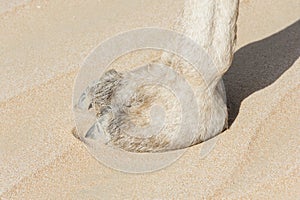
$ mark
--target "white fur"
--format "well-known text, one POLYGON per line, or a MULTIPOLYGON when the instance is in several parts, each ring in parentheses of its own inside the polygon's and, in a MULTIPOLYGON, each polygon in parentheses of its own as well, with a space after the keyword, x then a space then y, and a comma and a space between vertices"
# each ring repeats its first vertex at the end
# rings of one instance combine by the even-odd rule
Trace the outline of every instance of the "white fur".
MULTIPOLYGON (((94 91, 103 90, 101 94, 110 95, 110 99, 100 100, 93 107, 99 109, 96 111, 99 115, 97 126, 101 125, 103 130, 101 136, 110 144, 128 151, 141 152, 151 152, 164 151, 184 148, 204 141, 220 133, 227 125, 227 115, 226 96, 222 80, 222 76, 228 69, 231 63, 234 49, 236 30, 236 24, 239 0, 187 0, 182 15, 175 27, 176 31, 183 33, 188 36, 204 48, 213 61, 217 70, 214 80, 208 87, 202 78, 198 76, 194 69, 178 57, 169 53, 164 53, 153 63, 161 63, 169 66, 177 73, 189 82, 194 93, 187 93, 189 92, 181 89, 181 94, 188 100, 195 98, 198 105, 199 118, 197 122, 193 122, 193 111, 196 109, 193 104, 180 105, 175 95, 164 88, 160 87, 152 87, 134 88, 137 80, 142 79, 148 73, 151 78, 151 70, 155 70, 155 64, 149 65, 147 70, 143 69, 136 70, 130 73, 120 74, 114 72, 106 74, 103 79, 98 88, 91 88, 86 91, 87 98, 82 98, 89 102, 80 105, 88 106, 92 102, 95 95, 100 95, 94 91), (142 127, 151 124, 149 115, 152 104, 160 104, 165 110, 165 120, 166 126, 161 128, 159 135, 154 135, 150 137, 145 136, 141 137, 141 133, 136 133, 126 134, 136 128, 132 123, 142 127), (188 125, 194 127, 199 124, 197 131, 193 133, 194 129, 183 133, 179 131, 181 119, 180 113, 185 109, 191 111, 190 115, 185 116, 193 123, 188 125), (108 83, 104 81, 107 77, 114 81, 108 83), (133 95, 128 93, 129 90, 133 90, 133 95), (180 106, 185 106, 183 110, 180 106)), ((172 74, 168 74, 167 77, 168 84, 172 85, 172 82, 181 81, 172 74)), ((95 135, 100 134, 90 132, 86 135, 95 135)), ((160 80, 160 77, 154 77, 154 79, 160 80)), ((160 116, 163 113, 155 113, 160 116)), ((92 131, 100 129, 92 128, 92 131)))

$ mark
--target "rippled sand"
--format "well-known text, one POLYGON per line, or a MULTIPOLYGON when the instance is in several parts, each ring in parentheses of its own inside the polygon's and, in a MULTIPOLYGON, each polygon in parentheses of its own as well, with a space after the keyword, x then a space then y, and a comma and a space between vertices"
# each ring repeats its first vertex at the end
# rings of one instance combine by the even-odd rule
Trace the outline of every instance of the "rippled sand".
POLYGON ((150 174, 134 175, 118 172, 104 166, 98 162, 88 153, 83 144, 72 136, 71 131, 74 125, 71 107, 73 83, 78 72, 80 64, 90 51, 106 38, 120 32, 139 27, 155 26, 170 28, 183 5, 183 1, 163 0, 165 1, 135 0, 124 1, 118 0, 74 1, 4 1, 0 3, 0 127, 0 199, 90 199, 125 198, 129 199, 178 198, 183 199, 188 197, 217 199, 221 197, 234 198, 257 198, 296 199, 300 197, 300 164, 299 160, 300 150, 300 101, 300 24, 299 20, 300 6, 297 0, 276 1, 242 0, 238 25, 238 38, 237 49, 233 65, 225 77, 229 100, 231 128, 217 137, 217 144, 209 155, 201 159, 199 155, 203 144, 192 147, 176 162, 168 168, 150 174))

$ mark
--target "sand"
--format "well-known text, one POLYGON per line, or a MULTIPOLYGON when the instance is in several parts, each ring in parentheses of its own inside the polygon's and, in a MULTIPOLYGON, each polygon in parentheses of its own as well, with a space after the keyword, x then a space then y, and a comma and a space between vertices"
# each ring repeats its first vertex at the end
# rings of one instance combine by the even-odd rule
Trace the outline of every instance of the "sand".
POLYGON ((189 148, 183 156, 171 166, 157 172, 135 175, 119 172, 106 167, 92 157, 81 142, 74 138, 71 131, 74 126, 71 102, 73 85, 80 65, 89 52, 105 39, 117 33, 139 27, 153 26, 167 28, 171 28, 183 5, 183 1, 163 0, 165 1, 135 0, 125 1, 117 0, 81 1, 77 0, 69 1, 41 1, 1 1, 0 6, 0 87, 0 199, 188 199, 218 199, 222 197, 233 199, 300 199, 300 136, 300 58, 300 23, 299 19, 300 5, 297 0, 276 1, 242 0, 238 22, 238 35, 237 48, 233 65, 225 77, 230 113, 230 128, 218 136, 215 148, 204 158, 199 157, 203 144, 189 148))

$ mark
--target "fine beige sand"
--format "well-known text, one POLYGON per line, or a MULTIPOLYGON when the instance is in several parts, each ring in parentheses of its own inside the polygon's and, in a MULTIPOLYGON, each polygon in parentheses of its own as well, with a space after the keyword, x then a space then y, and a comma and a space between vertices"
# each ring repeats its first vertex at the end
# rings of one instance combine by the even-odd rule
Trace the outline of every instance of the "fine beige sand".
POLYGON ((170 28, 183 7, 183 0, 166 0, 162 1, 144 0, 100 0, 96 1, 70 0, 37 0, 11 1, 5 0, 0 2, 0 167, 0 199, 218 199, 222 198, 231 199, 300 199, 300 119, 300 23, 299 19, 300 5, 298 0, 275 1, 271 0, 241 0, 238 28, 237 48, 233 64, 225 76, 230 114, 230 129, 216 137, 217 143, 213 150, 203 159, 200 155, 203 144, 189 148, 183 156, 171 166, 156 172, 136 175, 119 172, 106 167, 92 157, 81 142, 74 138, 71 132, 74 126, 72 107, 72 89, 80 65, 92 49, 105 39, 118 33, 135 28, 152 26, 170 28))

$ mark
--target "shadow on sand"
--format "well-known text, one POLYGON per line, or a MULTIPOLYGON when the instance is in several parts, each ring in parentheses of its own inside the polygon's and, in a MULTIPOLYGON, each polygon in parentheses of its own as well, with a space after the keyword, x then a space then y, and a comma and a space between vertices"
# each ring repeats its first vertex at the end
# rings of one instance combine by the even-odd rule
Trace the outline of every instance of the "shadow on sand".
POLYGON ((290 68, 300 55, 300 20, 297 21, 283 30, 265 39, 252 43, 241 48, 235 53, 232 65, 228 71, 224 76, 224 81, 226 89, 229 112, 229 126, 231 126, 239 112, 241 102, 251 94, 268 86, 277 80, 284 72, 290 68))

